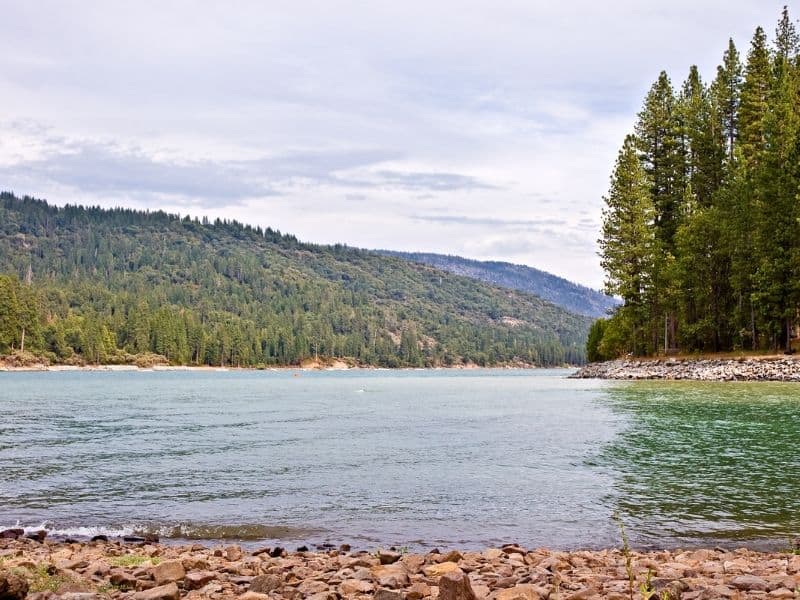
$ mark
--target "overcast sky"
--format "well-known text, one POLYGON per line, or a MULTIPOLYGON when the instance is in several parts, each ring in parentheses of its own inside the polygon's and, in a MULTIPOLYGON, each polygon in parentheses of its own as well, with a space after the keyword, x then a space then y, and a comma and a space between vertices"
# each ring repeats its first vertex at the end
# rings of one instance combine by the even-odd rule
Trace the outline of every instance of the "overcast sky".
POLYGON ((731 35, 744 55, 755 26, 762 24, 772 36, 783 2, 756 0, 485 1, 255 2, 149 2, 0 0, 0 188, 64 203, 119 205, 229 218, 291 232, 307 242, 342 242, 360 247, 441 252, 528 264, 597 288, 603 282, 596 249, 602 202, 615 156, 651 82, 666 68, 677 86, 694 62, 710 80, 731 35))

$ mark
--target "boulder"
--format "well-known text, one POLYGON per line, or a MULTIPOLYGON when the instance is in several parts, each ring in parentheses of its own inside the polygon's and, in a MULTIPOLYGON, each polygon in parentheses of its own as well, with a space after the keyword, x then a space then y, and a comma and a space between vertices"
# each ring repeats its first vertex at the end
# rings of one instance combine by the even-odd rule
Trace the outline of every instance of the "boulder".
POLYGON ((0 572, 0 600, 23 600, 27 595, 29 587, 27 581, 23 578, 15 574, 4 572, 0 572))
POLYGON ((133 589, 136 587, 137 579, 132 575, 121 569, 113 569, 110 573, 109 581, 113 585, 121 589, 133 589))
POLYGON ((401 559, 401 554, 397 552, 380 550, 378 553, 378 557, 380 564, 385 565, 391 564, 396 562, 401 559))
POLYGON ((269 600, 269 595, 251 591, 248 591, 238 597, 239 600, 269 600))
POLYGON ((540 600, 540 596, 533 585, 529 584, 521 584, 505 589, 499 590, 494 600, 540 600))
POLYGON ((0 539, 16 539, 24 535, 24 530, 21 528, 11 528, 0 531, 0 539))
POLYGON ((424 557, 418 554, 407 554, 400 559, 400 561, 404 567, 405 567, 409 574, 416 574, 420 572, 425 563, 424 557))
POLYGON ((283 584, 282 580, 279 576, 271 574, 267 574, 263 575, 258 575, 252 579, 249 585, 249 590, 258 593, 266 594, 280 588, 283 584))
POLYGON ((180 593, 176 584, 173 582, 167 584, 138 592, 133 595, 133 600, 180 600, 180 593))
POLYGON ((438 600, 478 600, 471 586, 469 579, 464 573, 459 571, 457 572, 453 571, 445 574, 440 578, 438 587, 439 589, 438 600))
MULTIPOLYGON (((390 590, 382 588, 377 590, 374 596, 374 600, 404 600, 403 593, 395 590, 390 590)), ((408 598, 408 595, 405 596, 408 598)))
POLYGON ((351 596, 357 594, 364 594, 371 593, 374 589, 374 585, 367 581, 356 579, 348 579, 339 584, 339 591, 342 596, 351 596))
POLYGON ((730 579, 730 585, 738 590, 747 591, 767 591, 768 587, 767 581, 759 577, 752 575, 740 575, 730 579))
POLYGON ((235 545, 227 547, 225 551, 225 556, 228 561, 235 562, 241 560, 244 554, 241 547, 235 545))
POLYGON ((396 589, 408 585, 409 581, 408 573, 402 565, 402 563, 393 563, 395 564, 372 567, 371 572, 373 579, 380 586, 385 588, 396 589))
POLYGON ((497 560, 503 556, 503 551, 499 549, 495 548, 490 548, 483 551, 482 555, 486 560, 491 561, 497 560))
POLYGON ((421 599, 431 595, 431 590, 430 586, 423 582, 414 582, 406 591, 406 599, 409 600, 421 600, 421 599))
POLYGON ((185 575, 185 584, 188 589, 199 589, 217 578, 217 573, 210 571, 193 571, 185 575))
POLYGON ((438 578, 450 573, 464 573, 455 562, 448 561, 428 566, 423 568, 423 571, 426 576, 430 578, 438 578))
POLYGON ((181 581, 186 575, 182 562, 179 560, 168 560, 160 563, 150 569, 150 573, 158 586, 168 583, 181 581))

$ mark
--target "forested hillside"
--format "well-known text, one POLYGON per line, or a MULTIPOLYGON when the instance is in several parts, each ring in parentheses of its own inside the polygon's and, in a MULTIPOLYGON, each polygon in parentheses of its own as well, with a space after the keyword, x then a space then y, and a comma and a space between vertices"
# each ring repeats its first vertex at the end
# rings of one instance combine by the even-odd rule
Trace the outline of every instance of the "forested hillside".
POLYGON ((614 170, 606 203, 601 243, 602 263, 607 273, 606 292, 621 296, 625 303, 610 321, 599 321, 590 335, 590 359, 607 358, 627 352, 647 354, 666 350, 707 351, 791 349, 800 310, 800 44, 795 26, 785 8, 771 44, 762 28, 756 29, 744 60, 731 40, 711 85, 706 85, 695 66, 677 92, 663 71, 646 96, 634 133, 625 140, 614 170))
POLYGON ((442 270, 480 280, 495 285, 531 293, 574 313, 596 317, 606 316, 618 305, 618 301, 612 297, 544 271, 523 265, 494 261, 479 261, 443 254, 378 250, 379 253, 429 265, 442 270))
POLYGON ((505 290, 409 262, 343 246, 318 246, 300 243, 295 237, 227 221, 208 222, 157 212, 75 207, 58 208, 41 201, 5 193, 0 194, 0 287, 0 355, 23 348, 55 362, 113 363, 158 360, 157 354, 174 364, 259 366, 300 364, 303 360, 346 358, 363 365, 400 366, 524 363, 547 365, 582 362, 589 321, 531 295, 505 290))

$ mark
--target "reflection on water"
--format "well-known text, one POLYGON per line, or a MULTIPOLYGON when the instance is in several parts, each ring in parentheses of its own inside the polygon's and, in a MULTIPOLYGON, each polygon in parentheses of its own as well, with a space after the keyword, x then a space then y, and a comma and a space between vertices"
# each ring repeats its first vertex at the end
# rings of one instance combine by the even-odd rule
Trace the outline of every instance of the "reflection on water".
POLYGON ((795 384, 639 382, 612 386, 606 390, 607 404, 628 423, 611 443, 604 446, 594 463, 613 475, 613 492, 607 499, 608 507, 618 510, 639 543, 662 544, 664 539, 672 538, 677 542, 710 540, 736 541, 783 540, 800 532, 800 390, 795 384))

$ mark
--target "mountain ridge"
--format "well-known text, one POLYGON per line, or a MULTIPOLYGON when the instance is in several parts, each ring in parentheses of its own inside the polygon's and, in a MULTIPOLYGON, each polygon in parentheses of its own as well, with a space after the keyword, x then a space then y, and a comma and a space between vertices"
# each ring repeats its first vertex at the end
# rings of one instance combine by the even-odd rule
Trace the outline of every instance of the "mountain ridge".
POLYGON ((607 316, 611 310, 619 304, 617 300, 590 288, 545 271, 529 266, 501 261, 481 261, 454 255, 423 252, 408 252, 379 249, 374 252, 387 256, 393 256, 435 267, 453 273, 511 289, 531 293, 576 314, 597 318, 607 316))
MULTIPOLYGON (((59 362, 82 361, 93 363, 129 362, 139 355, 157 354, 171 363, 245 366, 294 365, 310 359, 350 359, 356 364, 379 366, 427 366, 528 364, 546 366, 585 362, 584 341, 591 321, 531 295, 485 284, 419 264, 342 245, 326 246, 302 243, 294 236, 233 221, 200 219, 131 209, 49 205, 46 201, 0 193, 0 273, 10 274, 0 282, 0 297, 32 294, 38 320, 29 324, 26 347, 59 362)), ((20 328, 0 324, 0 354, 21 347, 20 328)))

